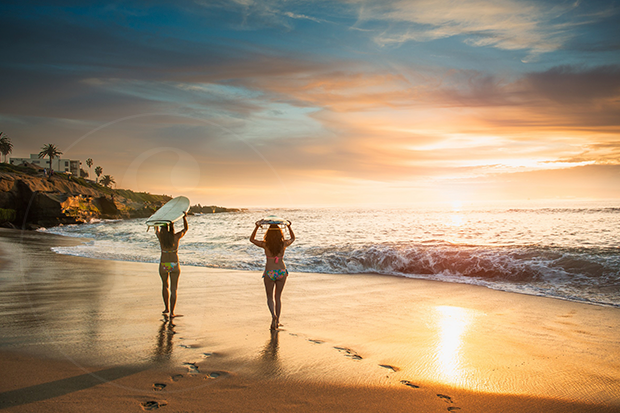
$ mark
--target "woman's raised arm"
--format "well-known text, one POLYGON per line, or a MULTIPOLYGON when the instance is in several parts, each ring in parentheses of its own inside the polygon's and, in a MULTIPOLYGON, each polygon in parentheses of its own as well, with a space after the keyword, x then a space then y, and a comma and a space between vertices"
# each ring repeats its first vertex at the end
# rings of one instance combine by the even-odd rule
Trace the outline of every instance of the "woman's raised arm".
POLYGON ((182 238, 186 233, 188 230, 187 214, 188 213, 184 213, 183 219, 184 229, 177 234, 178 239, 182 238))
POLYGON ((258 229, 260 226, 260 221, 258 221, 255 223, 255 227, 250 237, 250 242, 262 248, 265 248, 265 242, 263 241, 256 240, 255 236, 256 236, 258 229))
POLYGON ((296 240, 295 235, 291 227, 292 224, 290 220, 287 226, 291 237, 289 241, 288 239, 286 242, 286 246, 290 245, 296 240))

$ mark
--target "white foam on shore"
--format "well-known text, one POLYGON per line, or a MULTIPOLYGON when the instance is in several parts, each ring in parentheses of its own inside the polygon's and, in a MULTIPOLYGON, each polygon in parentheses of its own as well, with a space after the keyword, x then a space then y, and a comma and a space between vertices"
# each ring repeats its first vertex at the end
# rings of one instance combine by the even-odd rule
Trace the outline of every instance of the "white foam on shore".
MULTIPOLYGON (((292 220, 298 239, 286 252, 287 265, 291 271, 323 273, 373 273, 478 285, 500 290, 610 305, 620 306, 620 253, 611 239, 610 226, 620 225, 620 208, 598 208, 449 211, 317 210, 278 210, 277 214, 292 220)), ((179 256, 183 265, 246 270, 260 270, 264 264, 264 258, 259 250, 247 241, 256 218, 269 212, 250 212, 202 215, 189 218, 190 230, 179 246, 179 256)), ((93 258, 143 262, 158 262, 159 246, 152 232, 146 233, 143 219, 122 221, 101 221, 83 225, 51 228, 46 232, 94 240, 78 246, 53 248, 56 253, 93 258)))

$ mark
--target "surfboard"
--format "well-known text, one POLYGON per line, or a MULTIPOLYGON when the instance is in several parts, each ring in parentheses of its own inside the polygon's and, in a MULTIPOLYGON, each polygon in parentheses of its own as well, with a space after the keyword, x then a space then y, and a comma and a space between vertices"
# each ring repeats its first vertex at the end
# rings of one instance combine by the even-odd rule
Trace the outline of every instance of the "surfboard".
POLYGON ((261 225, 266 224, 287 225, 288 225, 290 221, 281 218, 275 215, 271 215, 261 220, 260 223, 261 225))
POLYGON ((182 218, 185 212, 189 211, 190 202, 188 198, 184 196, 179 196, 169 201, 146 220, 146 226, 162 226, 178 220, 182 218))

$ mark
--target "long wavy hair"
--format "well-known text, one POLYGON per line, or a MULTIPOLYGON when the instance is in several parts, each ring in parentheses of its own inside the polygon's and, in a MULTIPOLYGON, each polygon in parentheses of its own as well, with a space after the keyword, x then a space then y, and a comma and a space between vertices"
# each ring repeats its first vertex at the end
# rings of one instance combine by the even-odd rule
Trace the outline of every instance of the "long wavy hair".
POLYGON ((270 225, 264 236, 264 241, 266 242, 269 252, 275 256, 279 256, 282 252, 284 247, 284 235, 281 229, 278 225, 274 224, 270 224, 270 225))
POLYGON ((172 223, 170 223, 161 227, 160 236, 161 244, 162 248, 168 249, 172 249, 174 246, 174 227, 172 223))

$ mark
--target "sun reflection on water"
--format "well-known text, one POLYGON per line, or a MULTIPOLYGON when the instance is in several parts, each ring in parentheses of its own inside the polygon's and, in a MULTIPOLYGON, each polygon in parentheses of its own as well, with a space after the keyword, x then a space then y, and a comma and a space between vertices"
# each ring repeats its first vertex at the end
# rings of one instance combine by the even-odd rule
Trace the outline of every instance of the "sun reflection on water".
POLYGON ((464 219, 462 215, 458 214, 453 214, 449 216, 450 220, 447 223, 447 225, 455 227, 459 227, 463 225, 464 221, 464 219))
POLYGON ((467 330, 473 319, 473 315, 471 311, 460 307, 444 306, 435 307, 439 314, 438 321, 439 332, 436 353, 436 357, 438 372, 444 381, 452 383, 462 383, 464 380, 464 375, 462 354, 463 336, 467 330))

